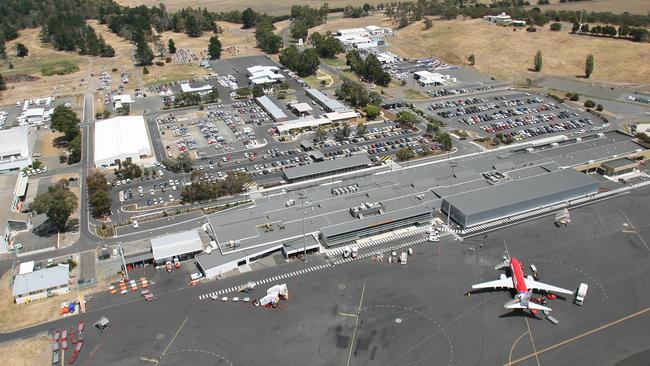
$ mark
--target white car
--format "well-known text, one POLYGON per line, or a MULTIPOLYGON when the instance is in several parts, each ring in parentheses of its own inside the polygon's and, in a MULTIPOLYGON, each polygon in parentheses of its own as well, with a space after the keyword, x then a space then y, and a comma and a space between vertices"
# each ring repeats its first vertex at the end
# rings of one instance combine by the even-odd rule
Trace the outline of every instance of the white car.
POLYGON ((138 192, 141 193, 143 193, 143 187, 141 186, 138 187, 138 192))
POLYGON ((203 277, 203 275, 201 273, 197 272, 196 273, 192 273, 191 276, 191 280, 197 280, 203 277))
POLYGON ((136 229, 139 227, 139 224, 137 220, 133 220, 133 228, 136 229))
POLYGON ((155 193, 153 189, 150 189, 149 193, 151 194, 149 195, 154 195, 155 193))
POLYGON ((170 202, 174 202, 174 197, 171 195, 169 195, 169 200, 170 202))

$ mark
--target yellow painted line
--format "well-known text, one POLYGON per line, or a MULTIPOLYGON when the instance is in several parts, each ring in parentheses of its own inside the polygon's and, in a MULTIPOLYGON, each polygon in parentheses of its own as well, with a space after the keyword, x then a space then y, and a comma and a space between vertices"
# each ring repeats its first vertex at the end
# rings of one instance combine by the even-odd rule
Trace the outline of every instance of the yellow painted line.
POLYGON ((505 365, 513 365, 527 360, 533 357, 537 357, 538 355, 555 349, 563 346, 567 344, 581 339, 595 333, 631 319, 644 314, 650 311, 650 307, 641 310, 637 312, 624 317, 588 331, 573 337, 530 354, 513 361, 505 365))

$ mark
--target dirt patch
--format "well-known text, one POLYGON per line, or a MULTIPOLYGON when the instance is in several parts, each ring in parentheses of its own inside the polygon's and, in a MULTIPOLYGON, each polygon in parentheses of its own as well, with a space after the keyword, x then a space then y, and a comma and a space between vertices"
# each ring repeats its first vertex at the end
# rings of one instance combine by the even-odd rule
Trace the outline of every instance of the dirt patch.
POLYGON ((54 132, 50 130, 46 130, 46 132, 39 134, 38 143, 36 151, 41 153, 44 158, 51 158, 60 156, 63 152, 63 149, 55 147, 54 144, 54 140, 65 135, 61 132, 54 132))
MULTIPOLYGON (((432 29, 424 31, 422 24, 413 24, 397 32, 395 37, 387 39, 392 45, 393 52, 409 58, 428 57, 435 56, 453 64, 465 64, 470 53, 476 56, 476 68, 482 72, 506 80, 533 78, 545 75, 553 75, 573 78, 584 73, 585 58, 589 54, 593 54, 595 59, 595 69, 591 79, 598 81, 629 83, 650 83, 650 64, 644 61, 650 51, 650 44, 611 39, 572 35, 567 32, 554 32, 547 29, 538 28, 537 32, 531 33, 521 29, 514 32, 512 27, 501 27, 486 23, 481 20, 454 20, 452 21, 434 21, 432 29), (541 50, 544 58, 542 73, 530 72, 536 50, 541 50)), ((565 29, 570 26, 565 23, 565 29)))
POLYGON ((3 356, 3 365, 8 366, 39 365, 48 365, 51 363, 52 351, 51 344, 52 342, 49 336, 43 334, 34 337, 16 340, 0 344, 0 352, 3 356))
POLYGON ((580 2, 573 2, 559 3, 559 0, 551 0, 549 5, 545 6, 533 5, 539 7, 542 11, 553 10, 578 11, 582 10, 598 12, 611 12, 617 14, 628 12, 634 14, 646 15, 650 10, 650 3, 646 0, 595 0, 580 2))

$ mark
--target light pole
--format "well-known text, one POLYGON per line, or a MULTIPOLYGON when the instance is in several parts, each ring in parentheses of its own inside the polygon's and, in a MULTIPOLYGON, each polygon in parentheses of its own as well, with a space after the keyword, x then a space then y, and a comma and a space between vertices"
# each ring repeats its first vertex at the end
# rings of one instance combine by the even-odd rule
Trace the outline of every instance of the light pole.
POLYGON ((125 273, 125 276, 128 281, 129 278, 127 266, 125 261, 124 252, 120 242, 118 242, 118 250, 121 256, 125 273))
POLYGON ((448 228, 450 224, 450 216, 451 206, 450 197, 452 193, 453 189, 453 182, 454 170, 457 165, 455 162, 450 162, 451 171, 449 189, 449 195, 447 200, 448 204, 447 224, 448 228))
POLYGON ((298 193, 300 197, 301 201, 301 206, 302 222, 302 226, 303 246, 303 262, 307 262, 306 244, 305 225, 305 217, 304 204, 304 200, 305 198, 303 193, 298 193))

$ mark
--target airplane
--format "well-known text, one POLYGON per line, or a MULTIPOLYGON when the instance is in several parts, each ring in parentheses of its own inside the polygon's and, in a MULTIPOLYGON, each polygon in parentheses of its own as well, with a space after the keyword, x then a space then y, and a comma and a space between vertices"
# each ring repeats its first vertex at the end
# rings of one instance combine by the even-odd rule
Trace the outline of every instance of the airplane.
POLYGON ((527 309, 535 316, 538 310, 547 311, 551 311, 552 309, 536 302, 531 299, 533 290, 545 292, 550 292, 571 295, 575 293, 572 291, 537 281, 531 276, 524 276, 524 265, 515 257, 510 258, 504 255, 503 261, 495 266, 495 270, 500 270, 505 268, 509 268, 511 272, 511 277, 507 277, 505 274, 501 274, 500 278, 497 280, 472 285, 473 290, 490 288, 499 289, 505 288, 517 290, 512 300, 504 304, 504 309, 527 309))

